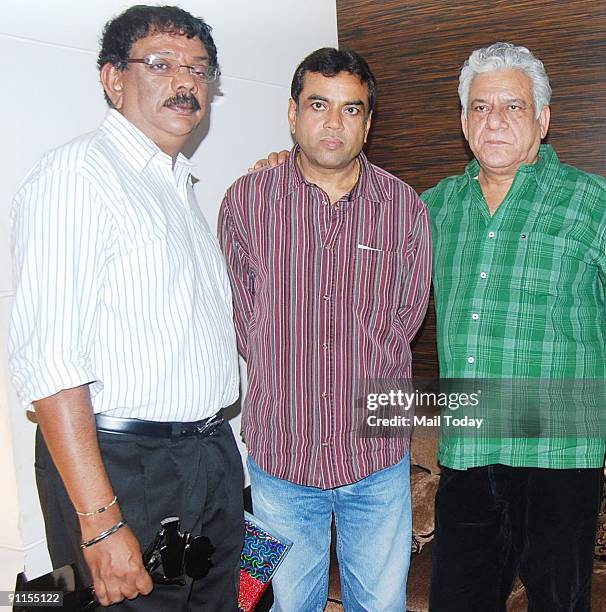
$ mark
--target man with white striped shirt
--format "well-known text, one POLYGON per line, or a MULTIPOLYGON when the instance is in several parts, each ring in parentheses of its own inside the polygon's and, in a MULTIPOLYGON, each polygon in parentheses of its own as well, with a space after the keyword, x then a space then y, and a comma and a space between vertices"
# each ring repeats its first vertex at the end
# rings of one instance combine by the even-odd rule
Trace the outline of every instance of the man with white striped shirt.
POLYGON ((217 54, 208 24, 175 7, 132 7, 106 25, 98 65, 110 111, 99 129, 45 155, 20 186, 11 212, 17 287, 10 332, 9 349, 12 374, 22 401, 35 407, 38 423, 36 458, 38 486, 45 519, 49 549, 54 568, 73 562, 92 580, 99 602, 123 610, 165 610, 172 609, 236 610, 239 558, 242 541, 242 465, 229 424, 223 422, 220 410, 238 399, 238 367, 229 282, 218 244, 198 210, 192 190, 190 163, 179 151, 206 113, 208 83, 218 77, 217 54), (209 574, 181 588, 153 584, 142 562, 141 549, 152 541, 163 517, 180 516, 182 529, 209 537, 215 549, 209 574))

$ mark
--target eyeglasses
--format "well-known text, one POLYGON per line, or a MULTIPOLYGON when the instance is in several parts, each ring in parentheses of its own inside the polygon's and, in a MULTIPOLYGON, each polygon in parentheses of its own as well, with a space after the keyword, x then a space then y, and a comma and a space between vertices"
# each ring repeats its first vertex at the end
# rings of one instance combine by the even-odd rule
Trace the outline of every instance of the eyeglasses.
POLYGON ((192 76, 197 80, 204 83, 210 82, 216 80, 221 74, 219 69, 215 66, 209 65, 185 65, 179 64, 177 60, 154 54, 150 54, 142 58, 136 58, 126 59, 127 63, 138 63, 143 64, 148 72, 156 76, 172 77, 179 73, 180 68, 187 68, 192 76))

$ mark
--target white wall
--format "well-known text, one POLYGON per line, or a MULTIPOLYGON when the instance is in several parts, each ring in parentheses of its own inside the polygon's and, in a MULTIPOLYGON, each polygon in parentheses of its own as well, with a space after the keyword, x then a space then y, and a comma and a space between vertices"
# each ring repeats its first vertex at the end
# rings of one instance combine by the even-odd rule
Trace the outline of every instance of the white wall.
MULTIPOLYGON (((44 151, 98 126, 106 110, 95 66, 97 46, 103 23, 135 2, 115 0, 54 0, 23 0, 5 7, 0 32, 0 67, 4 68, 3 91, 0 101, 3 146, 0 150, 0 166, 3 170, 0 185, 0 466, 0 590, 13 588, 15 574, 24 568, 32 578, 50 569, 35 486, 33 466, 34 426, 27 418, 14 393, 7 374, 6 353, 6 332, 14 288, 11 274, 8 218, 11 200, 19 181, 44 151)), ((254 161, 270 151, 291 146, 286 116, 289 85, 294 68, 307 53, 321 46, 337 46, 336 0, 209 0, 203 1, 175 0, 183 8, 206 19, 213 27, 222 71, 220 94, 212 100, 209 132, 192 157, 195 164, 194 174, 199 178, 198 199, 211 225, 215 227, 218 207, 226 187, 254 161)))

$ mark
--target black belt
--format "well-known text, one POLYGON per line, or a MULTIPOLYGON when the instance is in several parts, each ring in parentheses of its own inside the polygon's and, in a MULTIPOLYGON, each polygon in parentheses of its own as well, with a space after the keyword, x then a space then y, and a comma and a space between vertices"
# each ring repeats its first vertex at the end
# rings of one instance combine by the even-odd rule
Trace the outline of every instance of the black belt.
POLYGON ((202 438, 213 435, 217 429, 224 421, 222 410, 208 419, 192 422, 159 422, 136 419, 112 417, 101 413, 95 415, 96 424, 98 432, 127 435, 135 435, 162 438, 177 438, 195 436, 202 438))

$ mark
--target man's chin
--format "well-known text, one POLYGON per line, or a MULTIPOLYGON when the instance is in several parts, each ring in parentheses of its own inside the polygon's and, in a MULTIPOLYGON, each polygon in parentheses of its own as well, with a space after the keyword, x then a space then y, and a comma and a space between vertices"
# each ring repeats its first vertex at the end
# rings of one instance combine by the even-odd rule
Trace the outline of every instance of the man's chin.
POLYGON ((500 168, 507 168, 515 164, 516 160, 515 157, 504 151, 502 152, 491 152, 487 154, 485 151, 477 153, 476 158, 482 167, 499 169, 500 168))
POLYGON ((357 156, 352 157, 343 155, 342 150, 338 152, 325 152, 317 157, 317 160, 320 166, 326 169, 337 170, 343 169, 349 166, 354 161, 357 156))
POLYGON ((178 135, 184 136, 189 134, 194 131, 201 121, 202 117, 197 115, 199 113, 186 115, 177 113, 174 113, 164 121, 165 129, 177 136, 178 135))

